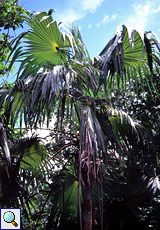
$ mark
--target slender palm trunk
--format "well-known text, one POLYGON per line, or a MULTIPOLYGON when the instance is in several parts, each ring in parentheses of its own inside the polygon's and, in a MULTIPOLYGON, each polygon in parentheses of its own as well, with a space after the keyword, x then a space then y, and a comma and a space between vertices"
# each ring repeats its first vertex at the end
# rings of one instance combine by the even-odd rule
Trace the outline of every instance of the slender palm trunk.
POLYGON ((92 193, 91 186, 89 186, 83 193, 83 230, 92 230, 92 193))

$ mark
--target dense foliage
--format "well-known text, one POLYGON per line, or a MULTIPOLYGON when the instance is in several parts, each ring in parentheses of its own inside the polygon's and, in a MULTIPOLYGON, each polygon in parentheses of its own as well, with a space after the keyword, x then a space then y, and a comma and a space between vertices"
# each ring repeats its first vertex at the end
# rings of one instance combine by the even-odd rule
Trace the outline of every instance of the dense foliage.
POLYGON ((0 76, 3 76, 6 72, 9 65, 9 55, 13 48, 13 45, 16 39, 11 36, 10 30, 12 30, 14 31, 21 26, 22 27, 23 27, 23 23, 26 13, 23 7, 19 6, 17 0, 2 0, 0 3, 0 32, 1 30, 0 39, 0 76))
MULTIPOLYGON (((154 36, 149 37, 146 32, 142 37, 136 30, 128 30, 125 25, 118 27, 114 35, 99 55, 91 60, 83 41, 79 29, 75 26, 67 28, 53 20, 50 13, 40 12, 32 14, 27 14, 25 22, 30 26, 30 30, 20 35, 15 46, 11 47, 12 43, 5 43, 6 47, 11 50, 9 69, 17 61, 21 62, 17 75, 17 80, 13 83, 4 82, 1 86, 0 95, 0 207, 22 207, 22 229, 82 229, 86 230, 97 229, 146 229, 160 229, 159 214, 159 192, 160 188, 159 179, 159 151, 159 112, 159 62, 158 43, 154 36), (39 130, 41 135, 37 135, 39 130)), ((17 2, 3 1, 0 7, 6 9, 7 4, 15 8, 15 14, 13 8, 4 12, 0 25, 6 29, 21 25, 25 13, 23 9, 18 6, 17 2), (22 15, 14 20, 12 15, 22 15)), ((1 62, 5 69, 4 58, 1 62)))

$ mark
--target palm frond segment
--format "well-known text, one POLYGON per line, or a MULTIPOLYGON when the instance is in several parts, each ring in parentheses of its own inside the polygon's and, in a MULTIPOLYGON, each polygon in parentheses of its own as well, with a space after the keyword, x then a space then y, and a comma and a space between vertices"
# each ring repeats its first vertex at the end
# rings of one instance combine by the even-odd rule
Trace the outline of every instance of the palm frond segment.
POLYGON ((112 126, 112 129, 114 133, 117 138, 117 140, 119 140, 125 143, 127 147, 128 147, 133 144, 133 140, 136 139, 138 144, 139 141, 141 141, 148 145, 148 147, 152 140, 152 139, 146 127, 143 126, 140 122, 133 119, 125 112, 124 111, 116 110, 112 108, 111 107, 108 111, 108 116, 112 126), (136 136, 136 138, 132 138, 135 136, 136 136))
POLYGON ((64 40, 58 28, 56 21, 53 21, 51 16, 48 16, 46 12, 39 12, 30 22, 29 24, 31 28, 30 32, 26 35, 28 45, 28 49, 29 53, 30 51, 34 53, 38 59, 38 61, 43 62, 49 61, 50 62, 58 62, 62 59, 58 51, 61 49, 65 48, 70 45, 68 40, 64 40))
MULTIPOLYGON (((61 174, 61 179, 60 179, 64 184, 64 212, 68 215, 72 216, 72 218, 77 218, 78 216, 79 211, 78 202, 79 204, 78 195, 78 189, 79 183, 74 175, 65 170, 63 170, 61 174)), ((62 196, 61 199, 63 198, 62 196)), ((81 195, 82 197, 82 194, 81 195)))
POLYGON ((38 138, 39 137, 32 137, 28 138, 28 137, 23 139, 17 140, 14 144, 14 149, 19 152, 20 156, 20 167, 24 169, 30 170, 32 169, 39 168, 48 160, 49 154, 47 150, 43 144, 42 144, 38 138))
POLYGON ((117 29, 113 37, 102 51, 97 59, 104 73, 104 82, 108 89, 115 83, 118 89, 124 88, 126 81, 132 81, 137 85, 137 81, 142 79, 138 79, 138 75, 142 76, 150 80, 149 74, 151 73, 152 69, 152 62, 151 57, 152 53, 150 41, 149 40, 144 33, 142 34, 135 30, 129 28, 124 25, 120 25, 117 29))
POLYGON ((21 51, 21 56, 26 57, 21 64, 19 72, 23 69, 21 77, 34 73, 33 70, 37 71, 47 63, 48 66, 60 65, 66 63, 67 60, 75 55, 77 48, 76 43, 81 43, 82 42, 78 39, 75 40, 74 36, 70 33, 61 32, 58 26, 56 21, 53 20, 51 15, 49 15, 45 12, 38 12, 33 15, 31 19, 30 18, 26 19, 28 24, 31 28, 27 34, 24 37, 26 45, 26 49, 22 53, 21 51), (32 71, 30 70, 32 65, 32 71))

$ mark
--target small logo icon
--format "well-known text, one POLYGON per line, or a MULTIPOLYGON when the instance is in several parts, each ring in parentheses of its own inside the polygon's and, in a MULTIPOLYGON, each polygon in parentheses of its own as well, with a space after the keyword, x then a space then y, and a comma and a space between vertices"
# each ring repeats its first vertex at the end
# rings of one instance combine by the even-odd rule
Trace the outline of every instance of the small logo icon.
POLYGON ((19 208, 0 208, 0 230, 21 230, 21 209, 19 208))
POLYGON ((15 221, 15 216, 13 212, 12 211, 8 211, 4 213, 3 217, 5 222, 10 223, 12 223, 16 228, 18 225, 15 221))

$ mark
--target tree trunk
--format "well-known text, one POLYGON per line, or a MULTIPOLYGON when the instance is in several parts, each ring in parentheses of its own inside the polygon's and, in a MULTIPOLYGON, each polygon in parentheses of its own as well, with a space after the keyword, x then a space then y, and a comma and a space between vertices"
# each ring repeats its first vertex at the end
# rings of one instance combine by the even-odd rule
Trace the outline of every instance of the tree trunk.
POLYGON ((83 193, 83 230, 92 230, 92 196, 91 187, 90 187, 86 189, 85 189, 83 193))

